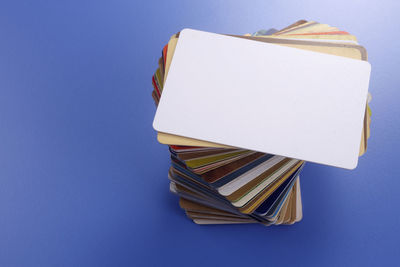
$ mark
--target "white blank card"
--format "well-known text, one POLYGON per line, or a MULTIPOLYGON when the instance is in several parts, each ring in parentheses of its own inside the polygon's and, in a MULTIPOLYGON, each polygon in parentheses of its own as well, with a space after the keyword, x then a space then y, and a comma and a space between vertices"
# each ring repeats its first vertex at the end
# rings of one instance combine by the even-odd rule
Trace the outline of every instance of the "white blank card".
POLYGON ((184 29, 180 34, 153 124, 155 130, 167 133, 293 158, 350 169, 355 168, 357 164, 370 74, 370 66, 368 62, 314 52, 217 34, 188 29, 184 29))

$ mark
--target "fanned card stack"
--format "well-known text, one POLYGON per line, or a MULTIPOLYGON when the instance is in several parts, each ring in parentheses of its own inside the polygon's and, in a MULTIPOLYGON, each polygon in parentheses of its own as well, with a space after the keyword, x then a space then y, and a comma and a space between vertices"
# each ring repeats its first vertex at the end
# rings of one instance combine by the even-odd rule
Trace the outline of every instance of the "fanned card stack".
POLYGON ((179 205, 196 224, 223 224, 260 223, 266 225, 292 224, 302 219, 302 206, 299 175, 306 161, 350 169, 356 168, 358 157, 366 151, 370 130, 371 114, 368 104, 370 97, 368 90, 370 69, 365 48, 359 45, 355 37, 337 28, 311 21, 301 20, 281 30, 261 30, 251 35, 224 35, 186 29, 172 36, 163 49, 158 68, 152 78, 153 89, 152 96, 158 107, 153 125, 157 132, 158 141, 169 146, 171 157, 171 165, 168 175, 171 191, 180 197, 179 205))

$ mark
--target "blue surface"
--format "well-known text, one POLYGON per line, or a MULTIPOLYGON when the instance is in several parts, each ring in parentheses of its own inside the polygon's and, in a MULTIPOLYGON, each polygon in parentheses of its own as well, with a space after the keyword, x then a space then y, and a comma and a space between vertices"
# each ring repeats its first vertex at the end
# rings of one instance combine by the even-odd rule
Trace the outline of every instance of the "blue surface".
POLYGON ((395 1, 274 1, 208 1, 58 1, 0 1, 0 266, 154 266, 191 264, 200 266, 227 265, 250 266, 281 265, 373 265, 398 263, 400 233, 399 229, 400 173, 398 161, 400 121, 398 101, 400 97, 399 50, 400 5, 395 1), (241 34, 271 27, 281 28, 302 18, 330 24, 353 33, 368 50, 373 71, 370 86, 373 98, 372 136, 367 154, 361 158, 357 170, 349 171, 309 163, 305 168, 302 177, 304 220, 290 227, 234 226, 197 226, 188 220, 178 206, 176 197, 168 192, 167 172, 169 164, 167 148, 157 143, 151 124, 155 111, 151 94, 151 75, 156 68, 161 49, 172 34, 186 27, 216 32, 241 34))

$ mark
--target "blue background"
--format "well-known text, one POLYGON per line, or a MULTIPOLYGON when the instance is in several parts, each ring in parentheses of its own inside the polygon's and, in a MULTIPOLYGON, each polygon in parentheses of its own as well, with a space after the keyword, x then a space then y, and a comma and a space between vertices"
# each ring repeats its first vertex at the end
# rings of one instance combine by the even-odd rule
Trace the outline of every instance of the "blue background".
POLYGON ((0 1, 0 266, 92 266, 233 265, 372 265, 398 263, 400 233, 399 228, 400 174, 398 161, 400 120, 398 104, 400 77, 398 68, 400 61, 399 1, 215 1, 0 1), (264 227, 259 225, 199 226, 186 219, 176 197, 169 193, 167 174, 169 163, 167 147, 157 143, 151 124, 155 111, 151 93, 151 79, 163 46, 172 34, 186 27, 221 33, 242 34, 272 27, 279 29, 301 19, 314 20, 336 26, 357 36, 360 43, 367 48, 372 68, 370 87, 373 97, 371 107, 373 111, 371 137, 367 153, 361 158, 357 170, 350 171, 307 163, 302 176, 302 191, 305 218, 299 223, 288 227, 264 227))

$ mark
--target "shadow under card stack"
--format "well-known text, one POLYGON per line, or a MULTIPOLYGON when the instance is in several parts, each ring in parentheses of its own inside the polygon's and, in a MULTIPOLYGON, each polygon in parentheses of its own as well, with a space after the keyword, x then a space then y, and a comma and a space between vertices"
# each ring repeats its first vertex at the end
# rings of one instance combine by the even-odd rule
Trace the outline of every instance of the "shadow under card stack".
MULTIPOLYGON (((259 223, 266 225, 292 224, 302 219, 302 205, 299 176, 305 164, 305 161, 209 142, 162 132, 158 132, 158 141, 169 146, 171 157, 171 166, 168 173, 170 181, 170 191, 180 196, 179 204, 189 218, 198 224, 226 224, 259 223)), ((249 39, 262 42, 360 60, 367 61, 366 49, 359 45, 355 37, 346 32, 331 26, 312 21, 301 20, 281 30, 261 30, 253 34, 240 35, 229 35, 238 38, 249 39)), ((167 45, 164 46, 157 70, 152 78, 153 89, 152 96, 157 106, 162 96, 164 86, 179 37, 179 33, 172 36, 167 45)), ((370 135, 371 112, 367 103, 364 118, 359 155, 364 154, 367 148, 367 140, 370 135)))

